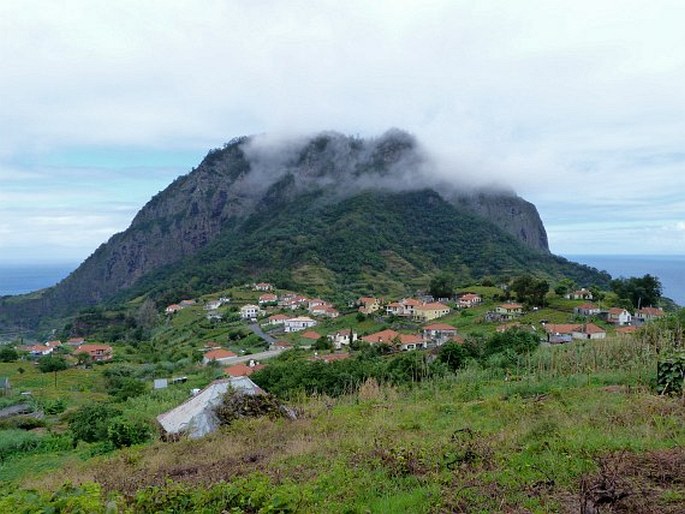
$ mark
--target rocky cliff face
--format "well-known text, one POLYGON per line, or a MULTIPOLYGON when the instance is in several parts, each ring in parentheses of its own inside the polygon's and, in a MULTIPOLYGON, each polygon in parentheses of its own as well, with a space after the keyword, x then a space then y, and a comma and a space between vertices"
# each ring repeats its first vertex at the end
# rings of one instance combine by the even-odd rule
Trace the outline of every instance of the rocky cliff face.
POLYGON ((547 234, 536 207, 532 204, 516 196, 498 195, 482 193, 459 197, 456 202, 471 211, 485 218, 515 237, 529 247, 544 252, 549 253, 547 234))
POLYGON ((198 168, 174 181, 169 187, 155 196, 141 209, 125 232, 116 235, 100 247, 73 273, 63 282, 45 293, 33 309, 37 311, 63 311, 103 301, 136 283, 141 277, 195 254, 214 240, 223 231, 238 226, 255 213, 277 209, 301 193, 312 193, 312 201, 331 204, 359 193, 376 190, 390 192, 414 191, 433 187, 452 202, 488 220, 536 251, 549 253, 545 229, 533 205, 510 193, 484 193, 465 195, 449 184, 434 182, 430 161, 413 137, 401 131, 393 130, 376 139, 364 140, 335 133, 323 133, 311 138, 285 141, 271 141, 267 138, 239 138, 216 150, 210 151, 198 168))

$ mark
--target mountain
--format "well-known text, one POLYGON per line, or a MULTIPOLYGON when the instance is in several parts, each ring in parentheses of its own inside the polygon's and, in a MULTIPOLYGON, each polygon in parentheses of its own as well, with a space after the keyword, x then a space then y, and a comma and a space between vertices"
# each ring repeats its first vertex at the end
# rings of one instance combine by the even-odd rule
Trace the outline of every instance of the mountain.
POLYGON ((193 294, 265 276, 289 285, 306 287, 393 290, 425 283, 427 275, 445 268, 465 280, 528 271, 554 277, 569 276, 584 284, 606 282, 608 277, 550 254, 545 230, 535 207, 509 191, 478 190, 453 179, 440 178, 436 166, 414 138, 403 131, 391 130, 379 137, 366 140, 327 131, 310 138, 277 140, 266 137, 240 137, 208 153, 199 166, 156 195, 138 212, 127 230, 110 238, 61 283, 38 294, 4 299, 0 305, 0 324, 22 320, 30 324, 44 316, 66 316, 83 307, 151 292, 165 300, 181 294, 193 294))

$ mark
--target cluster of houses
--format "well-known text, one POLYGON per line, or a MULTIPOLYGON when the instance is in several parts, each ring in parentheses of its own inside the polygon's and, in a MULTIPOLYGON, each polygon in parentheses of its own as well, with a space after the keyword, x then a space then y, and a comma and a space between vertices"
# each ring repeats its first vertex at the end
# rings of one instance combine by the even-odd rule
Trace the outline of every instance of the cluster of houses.
MULTIPOLYGON (((270 292, 259 295, 258 305, 252 304, 243 305, 240 309, 240 318, 246 320, 254 320, 266 314, 266 307, 286 311, 291 310, 304 309, 313 316, 333 319, 340 315, 330 302, 317 298, 312 299, 293 293, 287 293, 280 296, 270 292)), ((317 325, 317 321, 309 316, 291 316, 280 313, 269 316, 266 320, 265 325, 270 326, 282 326, 284 331, 288 333, 306 330, 317 325)), ((257 284, 263 287, 269 284, 257 284)))
MULTIPOLYGON (((379 312, 383 312, 388 315, 407 318, 420 322, 427 322, 449 314, 452 311, 450 307, 439 301, 434 301, 430 298, 421 300, 413 298, 405 298, 398 301, 388 303, 384 303, 382 299, 371 297, 360 297, 357 302, 359 312, 366 314, 371 314, 379 312)), ((467 308, 475 306, 482 302, 482 296, 472 293, 463 293, 457 297, 456 303, 459 308, 467 308)))
POLYGON ((176 304, 171 304, 165 308, 165 314, 174 314, 184 309, 185 308, 190 307, 196 305, 196 301, 192 299, 185 299, 176 304))
POLYGON ((103 362, 112 360, 113 356, 113 350, 111 346, 105 344, 91 343, 86 343, 85 338, 70 338, 64 343, 58 340, 48 341, 42 344, 37 344, 19 347, 18 349, 26 352, 33 357, 40 357, 52 354, 55 350, 63 345, 71 349, 71 354, 87 354, 93 362, 103 362))

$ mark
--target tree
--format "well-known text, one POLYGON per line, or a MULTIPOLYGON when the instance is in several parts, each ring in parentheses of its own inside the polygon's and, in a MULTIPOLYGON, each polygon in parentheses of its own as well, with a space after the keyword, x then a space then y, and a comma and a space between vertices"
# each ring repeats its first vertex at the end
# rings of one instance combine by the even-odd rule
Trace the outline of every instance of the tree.
POLYGON ((38 362, 38 367, 41 372, 45 373, 54 372, 54 384, 57 388, 57 372, 65 370, 69 367, 69 363, 63 356, 53 355, 48 355, 40 358, 38 362))
POLYGON ((452 274, 445 272, 441 272, 434 276, 429 285, 430 294, 436 298, 449 298, 453 296, 455 285, 455 279, 452 274))
POLYGON ((136 314, 136 324, 142 331, 144 337, 148 338, 152 330, 157 324, 159 321, 159 315, 156 304, 151 298, 147 298, 141 305, 136 314))
POLYGON ((463 344, 451 341, 446 343, 440 347, 438 354, 438 360, 446 364, 450 370, 455 371, 463 367, 471 356, 471 354, 468 347, 463 344))
POLYGON ((522 275, 515 278, 511 286, 511 290, 515 292, 517 301, 529 304, 530 305, 544 305, 544 300, 545 296, 549 290, 549 285, 547 281, 541 279, 537 279, 529 275, 522 275))
POLYGON ((554 290, 555 294, 559 296, 564 296, 575 288, 576 284, 571 279, 567 278, 563 278, 557 285, 554 290))
POLYGON ((312 348, 317 351, 333 351, 333 342, 325 336, 321 336, 312 346, 312 348))
POLYGON ((0 362, 13 362, 17 360, 19 356, 17 351, 14 347, 6 345, 2 345, 0 348, 0 362))
POLYGON ((45 373, 62 371, 68 369, 69 364, 65 358, 61 356, 48 355, 40 358, 38 362, 38 367, 41 372, 45 373))
POLYGON ((649 274, 647 274, 642 277, 619 278, 611 281, 610 286, 612 291, 621 299, 628 300, 633 307, 638 308, 658 305, 662 295, 662 286, 659 279, 649 274))

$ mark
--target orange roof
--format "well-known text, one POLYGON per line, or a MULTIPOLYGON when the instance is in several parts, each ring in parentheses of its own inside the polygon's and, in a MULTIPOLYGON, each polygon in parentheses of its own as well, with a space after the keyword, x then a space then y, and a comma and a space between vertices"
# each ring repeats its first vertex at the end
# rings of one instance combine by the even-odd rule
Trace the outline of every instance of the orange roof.
POLYGON ((457 330, 456 327, 454 327, 448 324, 444 323, 435 323, 424 326, 424 330, 446 331, 457 330))
POLYGON ((406 306, 418 306, 422 305, 420 301, 412 298, 408 298, 400 301, 400 303, 406 306))
POLYGON ((268 320, 273 321, 280 320, 284 320, 291 319, 291 317, 284 314, 274 314, 276 315, 269 316, 268 320))
POLYGON ((314 340, 318 340, 321 336, 319 333, 309 330, 311 331, 306 331, 301 334, 301 337, 314 340))
POLYGON ((224 373, 233 377, 248 376, 257 371, 264 368, 266 366, 258 364, 253 366, 249 366, 243 363, 239 363, 229 367, 224 368, 224 373))
POLYGON ((277 347, 286 348, 292 348, 293 346, 292 344, 286 341, 281 341, 275 341, 277 342, 273 343, 273 346, 277 347))
POLYGON ((432 302, 434 303, 429 303, 422 305, 417 306, 416 309, 419 310, 449 310, 449 307, 441 303, 437 302, 432 302))
POLYGON ((592 323, 588 323, 583 326, 581 331, 587 334, 599 333, 603 333, 606 331, 605 330, 598 326, 592 323))
POLYGON ((647 307, 646 307, 639 310, 638 313, 656 317, 661 316, 665 315, 664 314, 663 310, 661 308, 647 307))
POLYGON ((620 308, 616 308, 610 308, 608 312, 613 315, 619 315, 624 312, 627 312, 626 309, 620 308))
POLYGON ((362 303, 366 304, 371 303, 375 303, 379 301, 376 298, 372 297, 360 297, 358 301, 358 303, 362 303))
POLYGON ((399 333, 391 329, 387 329, 382 331, 378 332, 362 337, 362 341, 363 340, 370 343, 389 343, 399 335, 399 333))
POLYGON ((424 341, 422 337, 418 335, 414 334, 401 334, 400 333, 399 338, 402 344, 414 344, 423 343, 424 341))
POLYGON ((80 352, 86 352, 88 353, 100 351, 105 352, 112 352, 112 347, 108 345, 102 344, 84 344, 79 347, 77 351, 80 352))
POLYGON ((588 310, 594 310, 599 309, 594 304, 590 303, 584 303, 586 304, 579 305, 577 308, 577 309, 588 310))
POLYGON ((204 358, 208 360, 218 360, 238 356, 233 352, 222 348, 220 349, 212 350, 204 354, 204 358))
POLYGON ((464 300, 471 300, 480 299, 480 296, 477 294, 469 293, 465 293, 459 297, 459 299, 464 300))
POLYGON ((544 329, 547 333, 556 334, 556 333, 561 334, 569 334, 577 330, 581 326, 577 324, 555 324, 549 323, 544 325, 544 329))

